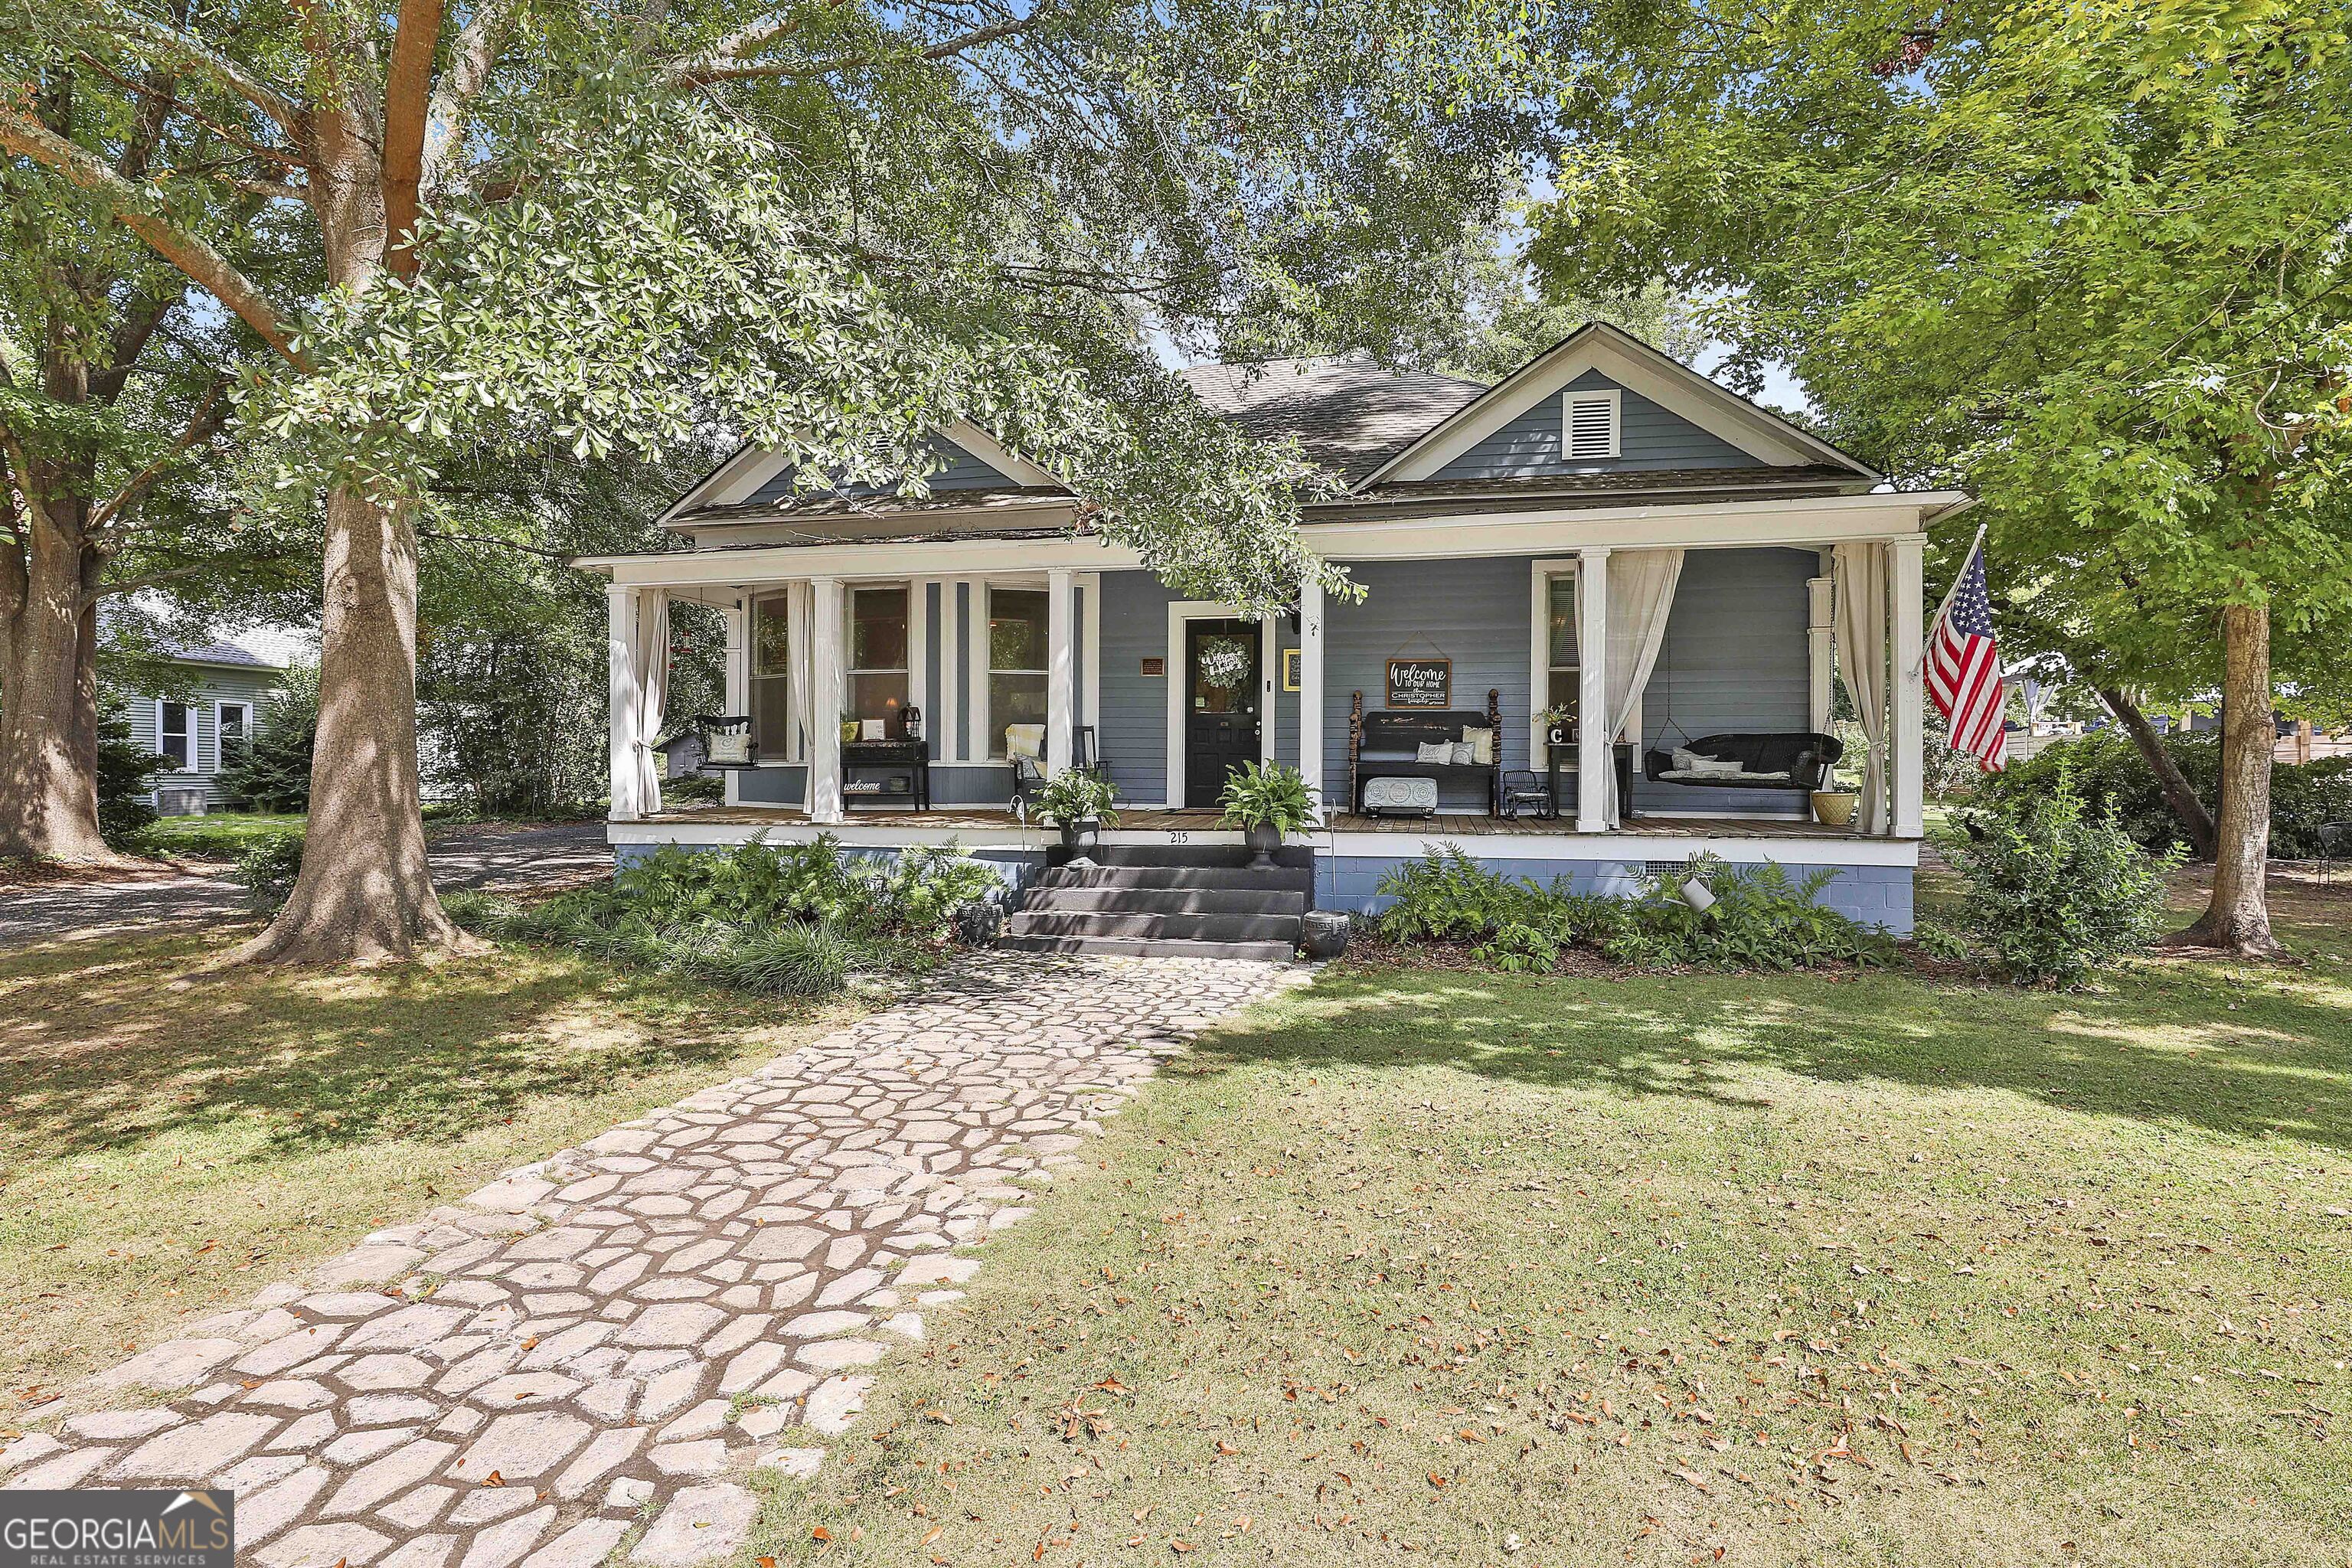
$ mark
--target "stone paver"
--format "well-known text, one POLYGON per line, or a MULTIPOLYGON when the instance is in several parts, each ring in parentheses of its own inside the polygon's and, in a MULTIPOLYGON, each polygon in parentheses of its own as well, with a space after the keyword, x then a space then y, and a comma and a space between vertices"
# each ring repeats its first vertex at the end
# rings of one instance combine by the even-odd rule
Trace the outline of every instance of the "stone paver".
POLYGON ((495 1183, 465 1202, 369 1237, 302 1286, 282 1285, 90 1380, 61 1406, 84 1413, 0 1450, 5 1485, 230 1485, 238 1487, 241 1559, 270 1568, 373 1563, 480 1568, 598 1563, 643 1519, 634 1562, 678 1565, 722 1560, 743 1545, 758 1512, 748 1481, 755 1466, 805 1479, 859 1415, 877 1361, 922 1335, 922 1311, 955 1300, 985 1255, 959 1254, 1020 1215, 1045 1181, 1194 1029, 1299 977, 1280 965, 998 954, 967 960, 929 982, 929 993, 495 1183), (135 1410, 134 1390, 171 1403, 135 1410))

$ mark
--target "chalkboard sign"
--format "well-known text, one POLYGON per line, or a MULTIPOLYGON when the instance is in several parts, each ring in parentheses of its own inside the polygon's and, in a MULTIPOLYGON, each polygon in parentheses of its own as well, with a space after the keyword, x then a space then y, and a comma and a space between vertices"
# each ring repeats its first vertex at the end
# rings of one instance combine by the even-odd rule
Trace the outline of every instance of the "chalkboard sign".
POLYGON ((1387 693, 1385 706, 1391 709, 1450 709, 1451 661, 1446 658, 1393 659, 1387 661, 1387 693))

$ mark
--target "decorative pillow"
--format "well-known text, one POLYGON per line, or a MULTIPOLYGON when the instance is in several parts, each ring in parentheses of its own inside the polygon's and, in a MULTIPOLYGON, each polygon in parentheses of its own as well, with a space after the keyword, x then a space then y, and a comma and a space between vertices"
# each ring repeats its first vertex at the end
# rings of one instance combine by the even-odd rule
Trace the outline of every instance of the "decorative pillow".
POLYGON ((1453 743, 1445 742, 1424 742, 1417 744, 1416 761, 1423 763, 1449 763, 1453 757, 1453 743))
POLYGON ((1024 757, 1034 760, 1042 760, 1045 731, 1043 723, 1017 724, 1006 726, 1006 753, 1008 757, 1024 757))
POLYGON ((1450 748, 1452 763, 1458 765, 1470 765, 1475 761, 1475 747, 1467 740, 1452 743, 1450 748))
POLYGON ((1698 770, 1702 758, 1686 747, 1675 749, 1672 753, 1673 769, 1679 772, 1691 772, 1698 770))
POLYGON ((1694 764, 1691 771, 1703 777, 1735 777, 1740 775, 1744 769, 1738 759, 1721 759, 1701 755, 1694 758, 1694 764))
POLYGON ((1480 765, 1491 765, 1496 762, 1495 748, 1496 731, 1491 728, 1472 726, 1465 728, 1463 740, 1472 747, 1472 755, 1465 760, 1480 765))
POLYGON ((717 764, 740 764, 750 761, 751 735, 741 731, 712 731, 708 738, 708 761, 717 764))

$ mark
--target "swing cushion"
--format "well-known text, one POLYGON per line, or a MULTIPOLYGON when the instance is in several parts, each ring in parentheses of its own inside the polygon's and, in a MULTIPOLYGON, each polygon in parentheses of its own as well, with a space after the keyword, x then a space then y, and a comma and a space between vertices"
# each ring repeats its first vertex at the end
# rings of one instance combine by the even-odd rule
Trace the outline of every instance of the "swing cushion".
POLYGON ((1819 789, 1830 767, 1842 758, 1844 748, 1834 737, 1815 733, 1727 733, 1702 736, 1671 751, 1651 750, 1646 754, 1644 773, 1653 781, 1712 787, 1768 788, 1809 791, 1819 789))

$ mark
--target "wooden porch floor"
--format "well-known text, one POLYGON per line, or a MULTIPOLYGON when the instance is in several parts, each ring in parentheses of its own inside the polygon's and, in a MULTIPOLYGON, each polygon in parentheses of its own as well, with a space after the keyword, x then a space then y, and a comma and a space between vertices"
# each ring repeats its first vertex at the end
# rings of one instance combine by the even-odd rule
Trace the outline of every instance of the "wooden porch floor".
MULTIPOLYGON (((1741 838, 1793 837, 1852 839, 1858 836, 1852 829, 1831 827, 1806 819, 1646 815, 1628 817, 1618 832, 1637 837, 1741 838)), ((1433 819, 1379 818, 1339 813, 1329 826, 1339 832, 1409 834, 1423 837, 1461 837, 1566 835, 1573 832, 1573 822, 1442 814, 1433 819)), ((1004 831, 1016 826, 1008 811, 990 807, 950 806, 925 812, 851 811, 845 826, 1004 831)), ((805 823, 805 814, 795 806, 693 805, 668 809, 644 819, 649 822, 740 826, 778 826, 805 823)), ((1129 809, 1119 812, 1118 831, 1218 831, 1214 810, 1129 809)))

